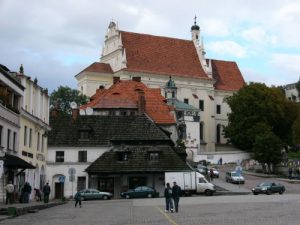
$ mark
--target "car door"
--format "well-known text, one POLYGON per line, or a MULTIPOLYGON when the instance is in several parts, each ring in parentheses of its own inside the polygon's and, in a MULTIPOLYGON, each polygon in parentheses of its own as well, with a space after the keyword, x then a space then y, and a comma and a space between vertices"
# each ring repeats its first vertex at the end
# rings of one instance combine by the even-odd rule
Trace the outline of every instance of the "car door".
POLYGON ((280 191, 279 190, 280 187, 274 183, 271 184, 271 189, 272 193, 276 193, 280 191))
POLYGON ((85 191, 84 194, 84 198, 87 199, 91 199, 92 198, 92 194, 90 189, 89 189, 85 191))
POLYGON ((143 191, 142 187, 138 187, 134 189, 134 194, 133 192, 134 196, 133 197, 139 198, 143 197, 143 191))
POLYGON ((101 197, 100 192, 97 190, 92 190, 93 199, 100 199, 101 197))

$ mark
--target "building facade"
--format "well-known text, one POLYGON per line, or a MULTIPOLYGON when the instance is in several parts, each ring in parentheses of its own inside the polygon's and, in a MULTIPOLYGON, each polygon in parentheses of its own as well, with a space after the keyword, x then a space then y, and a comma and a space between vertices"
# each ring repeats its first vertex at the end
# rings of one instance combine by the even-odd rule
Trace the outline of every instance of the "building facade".
POLYGON ((164 95, 164 88, 169 79, 170 75, 177 84, 177 99, 200 110, 199 131, 194 131, 194 135, 200 135, 196 144, 199 153, 193 159, 197 161, 209 157, 209 161, 213 162, 217 162, 219 158, 214 158, 214 155, 225 154, 223 158, 225 161, 243 157, 243 153, 229 145, 223 135, 223 129, 228 123, 227 114, 231 111, 226 102, 226 97, 230 96, 241 88, 245 83, 242 75, 236 63, 235 62, 211 59, 205 58, 205 51, 203 42, 200 38, 200 27, 195 23, 191 28, 192 40, 187 40, 121 31, 116 23, 112 22, 109 25, 102 50, 100 61, 92 64, 75 76, 77 80, 78 89, 84 94, 91 96, 95 93, 97 88, 100 86, 107 88, 113 84, 114 77, 120 77, 121 80, 129 80, 135 77, 141 77, 141 82, 145 83, 148 87, 161 89, 161 94, 164 95))
MULTIPOLYGON (((20 71, 17 76, 23 86, 25 87, 23 99, 20 110, 20 130, 19 155, 22 159, 35 166, 35 170, 27 170, 21 174, 23 183, 27 181, 32 187, 32 189, 36 188, 41 190, 46 181, 46 168, 47 146, 47 135, 50 130, 49 121, 49 97, 47 89, 39 87, 37 79, 32 80, 30 77, 24 74, 23 66, 21 65, 20 71)), ((34 198, 34 192, 32 192, 31 198, 34 198)))

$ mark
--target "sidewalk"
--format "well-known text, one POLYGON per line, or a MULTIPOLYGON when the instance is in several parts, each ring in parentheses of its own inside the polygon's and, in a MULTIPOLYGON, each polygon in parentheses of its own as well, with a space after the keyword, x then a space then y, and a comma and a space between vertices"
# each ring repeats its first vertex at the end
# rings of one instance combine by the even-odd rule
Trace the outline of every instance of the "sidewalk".
POLYGON ((9 204, 7 205, 2 202, 0 204, 0 221, 3 220, 16 216, 22 215, 28 213, 34 213, 39 211, 40 210, 48 208, 67 203, 69 201, 53 200, 48 203, 33 201, 29 203, 17 203, 9 204))

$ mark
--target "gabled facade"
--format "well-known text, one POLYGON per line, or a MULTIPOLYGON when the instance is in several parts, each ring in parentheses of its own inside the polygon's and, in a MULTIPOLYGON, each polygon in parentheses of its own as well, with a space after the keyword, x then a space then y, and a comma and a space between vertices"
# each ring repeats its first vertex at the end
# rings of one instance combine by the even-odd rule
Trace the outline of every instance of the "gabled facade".
MULTIPOLYGON (((223 127, 228 124, 227 113, 231 111, 225 101, 226 97, 230 96, 241 88, 245 83, 242 75, 236 63, 235 62, 211 59, 205 58, 205 50, 203 42, 200 38, 200 27, 195 23, 191 28, 192 40, 187 40, 121 31, 115 22, 110 22, 102 49, 100 61, 93 64, 75 76, 77 80, 78 89, 84 94, 91 96, 95 93, 96 89, 100 86, 107 88, 113 84, 114 77, 120 77, 121 80, 130 80, 134 77, 140 77, 142 83, 151 88, 160 88, 162 96, 164 93, 164 88, 169 79, 170 75, 176 83, 178 100, 186 103, 196 108, 200 109, 200 115, 199 128, 202 132, 196 131, 202 140, 201 144, 197 142, 199 154, 195 158, 196 162, 209 156, 209 161, 215 162, 219 159, 213 156, 219 152, 237 152, 238 150, 227 144, 223 134, 223 127)), ((223 158, 224 162, 234 160, 225 156, 223 158)))
POLYGON ((283 86, 283 88, 285 92, 286 98, 291 101, 300 102, 300 98, 299 93, 296 87, 296 84, 298 83, 291 83, 293 84, 288 84, 283 86))

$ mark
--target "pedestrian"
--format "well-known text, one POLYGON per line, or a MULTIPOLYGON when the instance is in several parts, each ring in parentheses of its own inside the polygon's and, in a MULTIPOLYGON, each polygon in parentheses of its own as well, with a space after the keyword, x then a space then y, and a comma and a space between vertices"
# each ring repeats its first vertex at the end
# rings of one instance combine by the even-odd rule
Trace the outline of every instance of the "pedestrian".
POLYGON ((213 181, 214 175, 213 169, 211 167, 209 175, 210 176, 210 180, 213 181))
POLYGON ((179 204, 180 197, 182 193, 182 191, 180 187, 181 186, 178 186, 176 182, 173 182, 172 193, 173 198, 174 200, 175 210, 176 214, 178 212, 179 204))
POLYGON ((29 197, 31 193, 32 189, 29 183, 27 182, 25 182, 25 184, 23 188, 23 203, 29 203, 29 197))
POLYGON ((290 180, 292 177, 292 171, 293 173, 292 167, 289 167, 288 171, 289 177, 290 180))
POLYGON ((49 196, 51 191, 48 181, 45 186, 44 184, 43 190, 44 198, 44 203, 48 203, 49 201, 49 196))
POLYGON ((35 192, 35 197, 36 201, 42 201, 42 200, 41 197, 42 199, 41 195, 42 195, 40 190, 38 188, 34 188, 35 192))
POLYGON ((219 162, 221 166, 222 164, 222 157, 220 157, 219 162))
POLYGON ((81 193, 79 190, 75 195, 74 197, 75 201, 75 207, 76 209, 78 202, 80 207, 80 209, 82 204, 81 201, 81 193))
POLYGON ((13 186, 12 181, 9 181, 7 185, 6 186, 6 204, 11 203, 9 204, 13 203, 13 198, 14 188, 14 184, 13 186))
POLYGON ((173 201, 172 196, 173 198, 172 192, 172 188, 170 187, 170 183, 167 183, 166 186, 164 193, 165 200, 166 204, 166 208, 165 212, 172 212, 172 214, 174 210, 173 207, 173 201))

